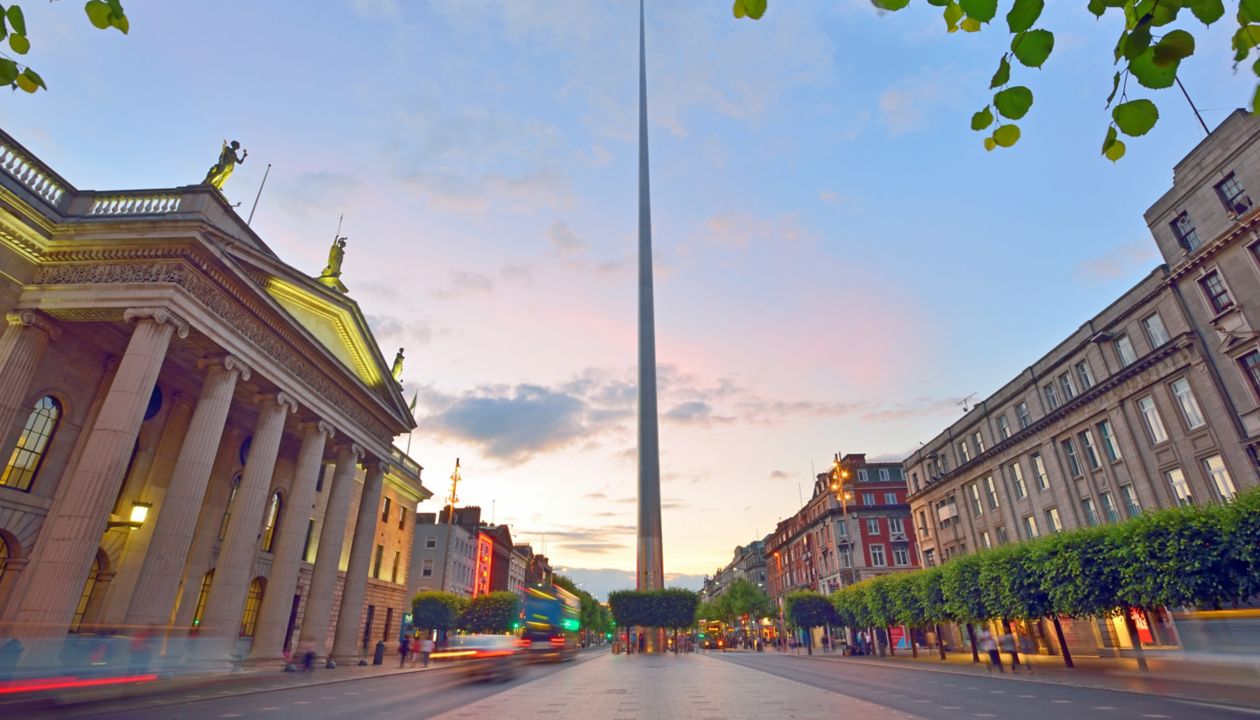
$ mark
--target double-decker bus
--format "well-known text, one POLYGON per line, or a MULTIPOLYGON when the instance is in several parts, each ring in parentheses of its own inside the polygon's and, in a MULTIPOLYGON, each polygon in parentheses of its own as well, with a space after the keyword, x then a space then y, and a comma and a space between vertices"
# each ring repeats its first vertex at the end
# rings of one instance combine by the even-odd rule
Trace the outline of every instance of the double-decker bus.
POLYGON ((576 596, 562 588, 551 584, 533 584, 525 586, 521 617, 522 627, 522 643, 533 657, 555 661, 571 659, 579 650, 580 602, 576 596))

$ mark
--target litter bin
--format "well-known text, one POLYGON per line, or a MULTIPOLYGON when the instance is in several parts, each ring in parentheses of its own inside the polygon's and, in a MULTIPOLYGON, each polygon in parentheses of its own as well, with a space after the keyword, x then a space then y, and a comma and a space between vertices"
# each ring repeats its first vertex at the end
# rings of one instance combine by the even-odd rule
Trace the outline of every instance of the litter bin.
POLYGON ((373 660, 373 665, 382 665, 385 651, 385 644, 383 640, 379 640, 376 645, 373 660))

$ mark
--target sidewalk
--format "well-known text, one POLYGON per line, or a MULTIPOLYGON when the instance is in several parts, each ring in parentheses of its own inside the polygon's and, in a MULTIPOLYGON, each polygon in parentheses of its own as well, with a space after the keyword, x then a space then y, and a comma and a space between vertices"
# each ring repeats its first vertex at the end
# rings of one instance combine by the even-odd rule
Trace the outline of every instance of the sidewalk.
POLYGON ((580 717, 584 720, 626 720, 639 717, 655 720, 763 720, 769 717, 784 717, 785 698, 790 697, 790 716, 795 720, 834 720, 838 717, 912 717, 864 700, 851 698, 698 654, 662 655, 602 655, 589 661, 477 701, 437 716, 434 720, 474 720, 521 717, 525 710, 550 717, 580 717), (783 684, 791 683, 790 692, 783 684))
MULTIPOLYGON (((1062 657, 1038 655, 1027 658, 1021 654, 1021 661, 1033 668, 1030 675, 1024 666, 1012 671, 1009 653, 1002 658, 1006 674, 1028 681, 1178 697, 1213 702, 1225 702, 1252 707, 1260 705, 1260 665, 1254 657, 1232 662, 1191 662, 1169 658, 1148 657, 1149 672, 1141 672, 1135 659, 1128 658, 1073 657, 1075 668, 1064 668, 1062 657)), ((899 649, 897 656, 875 657, 816 653, 810 657, 801 651, 799 657, 819 660, 967 675, 997 675, 997 670, 988 670, 983 653, 979 663, 973 662, 970 652, 951 652, 943 662, 934 650, 921 650, 918 659, 899 649)))

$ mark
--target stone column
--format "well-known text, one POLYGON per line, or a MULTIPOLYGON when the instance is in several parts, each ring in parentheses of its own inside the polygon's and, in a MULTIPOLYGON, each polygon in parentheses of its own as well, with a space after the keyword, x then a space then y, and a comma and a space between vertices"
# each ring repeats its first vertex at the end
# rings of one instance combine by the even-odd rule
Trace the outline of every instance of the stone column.
MULTIPOLYGON (((49 339, 58 340, 61 336, 61 330, 40 313, 30 309, 9 313, 6 317, 7 325, 0 337, 0 375, 4 380, 0 385, 0 443, 5 442, 25 402, 31 381, 49 339)), ((25 408, 28 413, 33 408, 25 408)))
POLYGON ((333 659, 340 658, 344 662, 358 654, 360 624, 367 579, 376 538, 376 523, 380 510, 380 502, 384 470, 381 461, 365 465, 366 474, 355 527, 353 542, 345 578, 334 642, 333 659))
POLYGON ((268 576, 268 585, 261 604, 250 659, 277 659, 282 657, 284 640, 298 577, 307 523, 314 501, 315 486, 321 471, 326 441, 336 433, 331 425, 321 422, 304 424, 302 444, 298 456, 291 490, 275 543, 274 557, 268 576))
POLYGON ((210 361, 197 404, 179 452, 170 482, 153 522, 152 538, 148 546, 154 552, 147 552, 126 615, 127 625, 166 625, 169 620, 217 451, 220 446, 237 379, 248 381, 252 371, 233 356, 210 361))
POLYGON ((27 662, 36 663, 55 660, 55 653, 69 626, 118 491, 173 333, 187 338, 188 324, 163 308, 126 309, 124 319, 137 324, 75 468, 63 476, 30 563, 24 574, 29 577, 16 620, 16 632, 32 652, 27 662), (40 637, 53 639, 40 650, 40 637))
MULTIPOLYGON (((299 635, 299 647, 313 649, 316 654, 323 655, 326 649, 326 641, 348 510, 354 487, 356 466, 364 451, 358 445, 350 444, 340 448, 322 525, 316 558, 299 635)), ((335 667, 330 658, 328 667, 335 667)))
POLYGON ((285 392, 260 398, 260 412, 224 539, 218 557, 199 632, 204 646, 198 654, 211 659, 227 659, 231 654, 238 636, 249 584, 253 578, 259 533, 283 433, 285 419, 289 411, 297 411, 296 403, 285 392))

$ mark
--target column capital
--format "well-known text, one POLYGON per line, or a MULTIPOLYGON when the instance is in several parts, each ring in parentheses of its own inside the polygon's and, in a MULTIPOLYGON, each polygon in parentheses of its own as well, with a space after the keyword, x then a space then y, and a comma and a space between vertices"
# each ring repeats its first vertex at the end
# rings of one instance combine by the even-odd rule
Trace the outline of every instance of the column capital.
POLYGON ((241 381, 248 382, 252 375, 252 368, 237 356, 229 354, 225 355, 221 355, 209 356, 199 359, 197 363, 200 369, 204 369, 212 367, 221 367, 228 371, 236 371, 241 381))
POLYGON ((143 319, 150 319, 160 324, 170 324, 179 338, 184 339, 189 335, 190 326, 186 321, 167 308, 157 307, 137 307, 124 310, 123 317, 124 321, 129 323, 143 319))
POLYGON ((7 324, 35 328, 43 332, 52 340, 59 340, 62 336, 62 329, 43 313, 32 309, 20 309, 6 314, 7 324))
POLYGON ((343 446, 344 449, 348 449, 354 456, 356 462, 365 456, 365 449, 358 444, 351 442, 347 448, 343 446))
POLYGON ((298 403, 292 396, 282 391, 272 393, 268 393, 258 394, 254 396, 254 401, 259 404, 273 403, 287 408, 287 413, 296 413, 298 410, 298 403))
POLYGON ((327 439, 332 439, 336 434, 336 428, 330 423, 324 420, 317 418, 306 420, 299 423, 299 428, 303 435, 321 433, 325 435, 327 439))
POLYGON ((383 471, 387 463, 380 458, 372 457, 365 460, 361 463, 363 466, 365 471, 368 472, 383 471))

